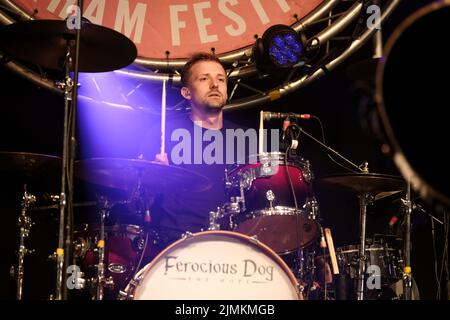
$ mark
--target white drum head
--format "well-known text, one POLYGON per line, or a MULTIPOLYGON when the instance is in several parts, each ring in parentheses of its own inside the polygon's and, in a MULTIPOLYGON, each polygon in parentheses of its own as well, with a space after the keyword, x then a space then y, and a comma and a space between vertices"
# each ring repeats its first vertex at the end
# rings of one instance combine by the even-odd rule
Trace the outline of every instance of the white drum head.
POLYGON ((170 300, 190 300, 194 299, 211 300, 241 300, 297 300, 301 297, 298 291, 295 278, 283 261, 268 247, 260 243, 255 244, 253 240, 247 236, 241 234, 225 231, 208 231, 195 234, 191 237, 177 241, 158 255, 153 262, 144 267, 137 275, 135 279, 140 280, 133 294, 130 284, 126 289, 127 293, 132 295, 134 300, 149 300, 153 299, 170 300))

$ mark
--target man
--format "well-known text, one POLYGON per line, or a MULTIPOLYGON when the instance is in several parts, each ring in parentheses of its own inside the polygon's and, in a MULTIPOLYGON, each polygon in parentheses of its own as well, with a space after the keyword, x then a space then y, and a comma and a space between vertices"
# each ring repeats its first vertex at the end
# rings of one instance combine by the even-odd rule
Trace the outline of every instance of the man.
MULTIPOLYGON (((157 198, 152 213, 152 222, 161 234, 163 246, 178 239, 186 232, 197 232, 208 229, 209 223, 209 212, 215 210, 227 201, 225 194, 223 178, 226 166, 227 152, 234 152, 234 150, 227 150, 227 129, 238 129, 235 125, 223 119, 223 108, 227 101, 227 74, 219 59, 214 55, 207 53, 198 53, 193 55, 183 68, 181 74, 182 87, 181 94, 190 104, 190 113, 175 120, 168 120, 166 124, 166 143, 167 155, 156 154, 156 160, 165 164, 176 165, 201 174, 207 177, 212 185, 210 189, 202 192, 192 192, 165 194, 157 198), (217 142, 218 148, 211 153, 205 151, 212 142, 217 142)), ((150 134, 152 141, 146 141, 143 148, 147 148, 151 144, 155 145, 155 134, 150 134)))
MULTIPOLYGON (((207 177, 211 181, 212 187, 203 192, 168 193, 158 196, 152 211, 152 224, 159 234, 161 243, 158 244, 161 250, 171 243, 181 238, 182 234, 188 231, 193 233, 209 229, 209 213, 230 200, 226 197, 224 179, 225 168, 229 165, 240 164, 242 160, 248 160, 248 156, 257 154, 257 137, 254 129, 254 139, 239 134, 244 130, 223 118, 223 108, 227 101, 227 75, 224 68, 216 56, 206 53, 199 53, 192 56, 182 70, 181 75, 182 86, 181 94, 190 104, 190 113, 176 120, 167 120, 166 125, 166 137, 167 155, 156 154, 156 160, 165 164, 180 166, 191 171, 197 172, 207 177), (210 152, 211 143, 219 141, 217 150, 210 152), (244 140, 248 138, 242 151, 237 139, 244 140), (200 137, 202 141, 192 141, 200 137)), ((158 134, 152 134, 144 146, 156 145, 158 134)), ((154 150, 152 157, 158 151, 154 150)))

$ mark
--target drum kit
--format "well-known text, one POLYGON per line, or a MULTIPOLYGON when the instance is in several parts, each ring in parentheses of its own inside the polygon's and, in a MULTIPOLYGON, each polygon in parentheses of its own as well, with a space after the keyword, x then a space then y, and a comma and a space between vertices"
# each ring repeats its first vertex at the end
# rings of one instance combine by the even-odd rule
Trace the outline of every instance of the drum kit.
MULTIPOLYGON (((96 222, 76 224, 73 233, 73 260, 78 269, 70 269, 75 280, 69 289, 79 289, 71 296, 93 299, 265 299, 303 299, 309 297, 305 293, 312 288, 323 266, 318 261, 320 249, 316 247, 322 235, 318 204, 313 191, 313 174, 308 160, 300 159, 286 163, 278 151, 259 156, 256 164, 237 165, 235 170, 226 173, 226 191, 231 200, 210 214, 209 230, 192 234, 188 232, 179 240, 169 245, 162 240, 156 228, 148 227, 153 196, 170 190, 200 192, 208 189, 209 180, 199 174, 178 167, 137 159, 88 159, 75 162, 75 176, 83 181, 111 189, 123 190, 129 195, 126 200, 111 199, 100 194, 95 202, 75 203, 74 207, 94 206, 97 212, 96 222), (134 209, 135 223, 107 222, 117 204, 134 209), (288 178, 292 176, 293 194, 288 178)), ((403 278, 403 257, 397 244, 383 235, 375 239, 368 239, 360 244, 337 248, 334 254, 340 273, 333 276, 341 280, 345 276, 345 292, 335 298, 356 299, 361 276, 371 277, 367 271, 372 266, 379 266, 378 277, 382 286, 388 288, 403 278)), ((362 222, 367 204, 386 194, 404 190, 404 182, 397 177, 373 174, 347 174, 319 179, 315 183, 332 188, 350 189, 360 198, 362 222)), ((58 208, 58 195, 46 197, 56 203, 49 206, 36 206, 36 196, 24 190, 19 222, 20 239, 16 269, 17 299, 22 295, 24 276, 26 280, 25 256, 32 252, 26 245, 26 239, 32 230, 32 215, 38 211, 58 208)), ((31 181, 41 174, 48 175, 56 172, 61 161, 59 157, 25 153, 0 153, 3 169, 10 165, 23 173, 23 182, 31 181)), ((363 292, 373 296, 364 281, 363 292)), ((365 240, 363 221, 361 230, 365 240)), ((325 258, 329 261, 332 250, 325 258)))
MULTIPOLYGON (((321 286, 316 281, 327 263, 320 264, 316 250, 334 248, 330 233, 325 244, 323 228, 320 223, 319 208, 313 186, 317 184, 325 187, 349 190, 358 197, 360 205, 360 244, 329 251, 327 258, 338 262, 333 274, 346 274, 350 286, 348 298, 363 300, 369 289, 367 280, 371 279, 371 265, 378 266, 382 284, 391 284, 403 279, 405 263, 401 251, 382 239, 366 243, 366 213, 368 205, 388 195, 405 191, 406 183, 398 177, 365 172, 332 176, 315 180, 309 161, 299 157, 289 158, 283 153, 275 152, 258 154, 253 161, 225 172, 225 191, 229 201, 210 213, 210 225, 205 227, 206 231, 195 233, 186 232, 179 240, 171 244, 162 243, 158 231, 150 228, 152 206, 156 195, 180 192, 202 192, 210 188, 210 180, 202 175, 179 167, 139 159, 95 158, 75 161, 71 164, 67 149, 62 158, 48 155, 25 153, 0 153, 1 170, 20 172, 19 178, 24 185, 36 180, 57 183, 59 169, 63 167, 62 186, 73 181, 64 169, 73 166, 73 175, 79 180, 106 188, 124 191, 127 198, 118 200, 100 194, 94 202, 78 203, 65 198, 65 189, 58 195, 47 193, 48 206, 36 206, 36 197, 24 188, 19 219, 20 239, 14 275, 17 285, 17 299, 22 299, 26 278, 25 257, 32 252, 27 246, 26 239, 32 231, 32 211, 56 208, 96 206, 96 223, 62 226, 70 233, 70 259, 63 261, 61 255, 64 251, 61 239, 56 250, 57 270, 56 299, 65 298, 64 290, 83 292, 90 299, 307 299, 308 292, 321 286), (138 218, 136 224, 107 223, 116 205, 128 206, 138 218), (67 268, 62 273, 61 264, 67 268)), ((107 28, 83 22, 83 32, 74 47, 75 30, 68 30, 64 21, 35 20, 12 25, 1 30, 1 47, 9 56, 49 68, 67 71, 64 89, 67 97, 74 86, 69 74, 76 66, 70 61, 79 51, 78 66, 79 72, 102 72, 120 68, 132 62, 136 56, 136 49, 129 39, 107 28)), ((65 142, 68 137, 68 113, 65 117, 65 142)), ((68 142, 63 148, 71 149, 68 142)), ((328 280, 322 279, 326 288, 328 280)), ((73 190, 69 183, 69 193, 73 190)))

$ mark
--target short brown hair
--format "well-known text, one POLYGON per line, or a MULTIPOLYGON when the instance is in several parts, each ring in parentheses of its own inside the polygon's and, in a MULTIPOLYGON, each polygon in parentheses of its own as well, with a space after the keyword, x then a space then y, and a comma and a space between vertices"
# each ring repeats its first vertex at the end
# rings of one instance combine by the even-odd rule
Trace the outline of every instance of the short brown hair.
POLYGON ((225 69, 224 65, 222 63, 216 55, 211 53, 203 52, 200 52, 193 54, 187 62, 183 67, 181 71, 181 82, 182 86, 186 86, 190 75, 190 71, 193 65, 194 65, 198 62, 203 61, 213 61, 219 63, 225 69))

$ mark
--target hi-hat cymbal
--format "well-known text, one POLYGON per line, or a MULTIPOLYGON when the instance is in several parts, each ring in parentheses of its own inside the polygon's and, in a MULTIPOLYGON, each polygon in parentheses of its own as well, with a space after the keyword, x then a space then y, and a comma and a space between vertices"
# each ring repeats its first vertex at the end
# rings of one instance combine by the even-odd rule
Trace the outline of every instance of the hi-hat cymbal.
POLYGON ((358 194, 369 194, 376 196, 376 200, 381 199, 381 198, 404 190, 406 186, 405 181, 399 177, 390 175, 373 173, 352 173, 350 174, 333 175, 318 179, 316 183, 319 187, 334 188, 351 191, 358 194))
POLYGON ((96 158, 92 159, 80 160, 75 162, 75 175, 79 178, 88 182, 111 188, 126 190, 130 190, 137 187, 139 183, 144 186, 151 192, 155 193, 176 192, 183 192, 190 191, 195 192, 207 190, 212 186, 209 179, 202 175, 182 168, 145 160, 133 159, 107 158, 96 158))
MULTIPOLYGON (((8 25, 0 28, 0 48, 11 57, 48 68, 58 70, 64 70, 64 59, 67 49, 68 40, 71 40, 71 54, 73 61, 75 57, 75 41, 76 30, 68 30, 66 21, 56 20, 29 20, 8 25)), ((126 67, 134 61, 137 55, 137 49, 133 42, 124 35, 114 30, 98 25, 83 21, 81 26, 79 72, 107 72, 126 67)), ((73 71, 74 63, 70 69, 73 71)))

